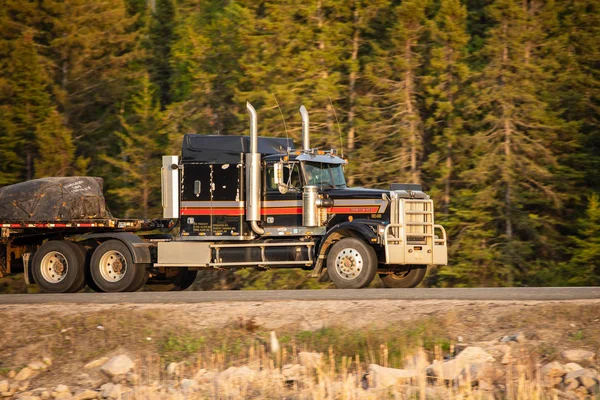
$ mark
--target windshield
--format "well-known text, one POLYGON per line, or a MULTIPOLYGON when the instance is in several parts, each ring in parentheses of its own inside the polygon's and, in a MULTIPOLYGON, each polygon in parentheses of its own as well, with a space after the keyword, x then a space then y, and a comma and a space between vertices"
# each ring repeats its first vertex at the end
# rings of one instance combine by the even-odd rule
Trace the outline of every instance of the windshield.
POLYGON ((346 188, 346 183, 343 172, 342 165, 340 164, 333 164, 309 162, 303 162, 307 185, 315 185, 327 188, 346 188))

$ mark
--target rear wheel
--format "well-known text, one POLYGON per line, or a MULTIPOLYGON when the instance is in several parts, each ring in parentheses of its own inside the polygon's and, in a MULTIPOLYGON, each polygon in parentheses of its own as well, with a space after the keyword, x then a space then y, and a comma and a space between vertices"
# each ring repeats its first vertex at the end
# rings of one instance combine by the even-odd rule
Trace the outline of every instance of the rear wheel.
POLYGON ((427 265, 400 265, 394 267, 393 273, 385 274, 379 274, 384 287, 389 288, 414 288, 422 281, 426 273, 427 269, 427 265))
POLYGON ((120 241, 116 240, 110 240, 99 245, 94 251, 91 258, 90 267, 90 274, 93 281, 100 290, 106 292, 121 292, 138 290, 144 283, 148 276, 146 265, 142 264, 134 264, 133 257, 128 247, 120 241))
POLYGON ((327 269, 329 276, 336 286, 340 288, 362 288, 368 286, 375 276, 377 271, 377 258, 374 249, 358 238, 352 237, 342 239, 333 245, 327 256, 327 269))
POLYGON ((52 293, 62 293, 69 292, 80 286, 82 281, 85 282, 83 267, 85 260, 82 254, 73 243, 62 240, 50 241, 44 244, 35 252, 32 262, 32 274, 35 281, 42 291, 52 293))
POLYGON ((171 290, 174 291, 182 291, 188 289, 194 282, 197 276, 198 270, 190 270, 187 268, 179 268, 178 274, 171 279, 174 286, 171 290))
POLYGON ((86 287, 86 277, 85 270, 89 268, 86 264, 87 260, 87 252, 86 248, 82 245, 74 242, 66 241, 69 245, 73 247, 80 255, 82 261, 81 265, 84 271, 79 278, 77 284, 72 287, 69 291, 71 293, 75 293, 80 291, 86 287))

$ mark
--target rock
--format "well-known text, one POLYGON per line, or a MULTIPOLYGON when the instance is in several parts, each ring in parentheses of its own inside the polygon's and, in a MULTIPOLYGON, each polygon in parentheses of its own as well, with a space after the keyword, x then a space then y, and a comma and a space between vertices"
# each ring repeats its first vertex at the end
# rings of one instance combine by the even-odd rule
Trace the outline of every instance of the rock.
POLYGON ((224 371, 218 377, 224 381, 230 381, 234 380, 241 381, 252 381, 257 374, 257 372, 253 370, 246 366, 240 367, 231 367, 224 371))
POLYGON ((52 366, 52 359, 49 357, 46 356, 42 358, 42 362, 48 366, 48 367, 52 366))
POLYGON ((197 371, 193 378, 196 382, 201 382, 206 380, 205 377, 206 376, 208 371, 205 369, 201 369, 197 371))
POLYGON ((74 397, 70 394, 72 393, 63 392, 62 393, 58 393, 54 396, 54 400, 72 400, 73 398, 74 397))
POLYGON ((189 394, 195 390, 197 386, 197 384, 194 380, 188 379, 183 379, 180 384, 180 387, 184 395, 185 394, 189 394))
POLYGON ((105 398, 113 399, 117 399, 121 397, 122 390, 122 386, 120 384, 106 383, 100 387, 100 392, 102 397, 105 398))
POLYGON ((128 356, 124 355, 120 355, 112 358, 100 368, 103 372, 112 377, 119 375, 123 375, 130 371, 134 367, 134 363, 128 356))
POLYGON ((9 382, 6 380, 2 380, 4 381, 0 381, 0 393, 5 392, 7 392, 9 389, 9 382))
POLYGON ((21 369, 18 374, 14 377, 14 380, 19 381, 23 381, 29 379, 33 374, 33 370, 28 367, 24 367, 26 368, 21 369))
POLYGON ((41 400, 40 397, 31 395, 22 395, 18 397, 17 396, 17 400, 41 400))
POLYGON ((0 393, 0 397, 10 397, 14 395, 15 391, 13 390, 8 390, 10 391, 2 392, 0 393))
POLYGON ((460 376, 463 371, 463 367, 460 361, 456 359, 451 359, 451 360, 440 362, 436 360, 426 370, 426 375, 436 377, 441 380, 448 380, 452 381, 456 379, 460 376))
POLYGON ((54 392, 59 393, 70 393, 70 388, 69 390, 68 386, 60 384, 61 385, 56 386, 56 387, 54 390, 54 392))
POLYGON ((374 387, 379 388, 383 388, 393 386, 397 383, 403 383, 417 377, 418 374, 416 370, 410 370, 390 368, 385 367, 375 364, 370 364, 368 368, 368 373, 372 380, 374 387))
POLYGON ((178 374, 179 364, 174 362, 173 362, 169 364, 166 369, 166 373, 171 376, 177 375, 178 374))
POLYGON ((84 369, 92 369, 97 368, 105 364, 110 359, 107 357, 101 357, 101 358, 91 361, 84 366, 84 369))
POLYGON ((563 388, 566 391, 572 391, 576 389, 580 384, 578 380, 577 379, 573 379, 569 381, 565 381, 563 388))
POLYGON ((592 391, 598 384, 598 380, 588 375, 584 375, 578 378, 582 386, 586 388, 590 391, 592 391))
POLYGON ((460 353, 455 357, 464 365, 473 365, 491 362, 495 361, 493 357, 486 351, 479 347, 475 347, 471 346, 466 348, 460 353))
POLYGON ((131 370, 126 376, 126 381, 129 383, 134 385, 138 383, 139 379, 139 376, 133 372, 131 370))
POLYGON ((99 393, 93 390, 86 389, 76 393, 73 398, 73 400, 88 400, 97 399, 99 394, 99 393))
POLYGON ((30 382, 28 381, 24 381, 18 386, 18 390, 19 392, 23 392, 25 391, 29 388, 30 384, 30 382))
POLYGON ((563 378, 565 382, 567 382, 578 378, 586 373, 586 370, 584 369, 578 369, 580 370, 571 371, 566 373, 563 378))
POLYGON ((568 373, 569 372, 575 371, 583 369, 583 367, 576 363, 572 363, 572 362, 564 365, 564 366, 568 373))
POLYGON ((512 335, 508 335, 501 338, 500 341, 505 343, 508 342, 513 342, 522 343, 526 340, 525 335, 521 332, 512 335))
POLYGON ((592 362, 595 357, 594 353, 586 350, 580 349, 576 349, 572 350, 568 350, 561 352, 561 356, 567 360, 573 362, 581 362, 583 361, 588 362, 592 362))
POLYGON ((47 369, 48 367, 46 364, 40 361, 35 361, 28 364, 28 368, 29 368, 34 371, 42 371, 47 369))
POLYGON ((307 352, 300 352, 298 355, 299 361, 302 366, 309 368, 314 368, 321 364, 322 355, 321 353, 307 352))
POLYGON ((9 379, 13 379, 16 375, 16 372, 14 370, 10 370, 12 371, 9 371, 8 376, 9 379))
POLYGON ((558 385, 562 380, 562 378, 567 372, 564 366, 558 362, 556 361, 546 364, 541 368, 540 372, 542 379, 542 383, 544 387, 552 387, 558 385))
MULTIPOLYGON (((481 383, 485 382, 492 385, 502 379, 505 375, 504 370, 497 368, 495 364, 491 363, 486 363, 482 364, 471 365, 469 368, 469 378, 471 382, 478 382, 481 388, 481 383)), ((466 379, 466 370, 464 375, 466 379)))
POLYGON ((302 365, 298 364, 284 364, 281 370, 283 378, 287 381, 300 381, 306 369, 302 365))
POLYGON ((40 398, 43 400, 47 400, 51 399, 51 395, 49 391, 45 390, 40 393, 40 398))

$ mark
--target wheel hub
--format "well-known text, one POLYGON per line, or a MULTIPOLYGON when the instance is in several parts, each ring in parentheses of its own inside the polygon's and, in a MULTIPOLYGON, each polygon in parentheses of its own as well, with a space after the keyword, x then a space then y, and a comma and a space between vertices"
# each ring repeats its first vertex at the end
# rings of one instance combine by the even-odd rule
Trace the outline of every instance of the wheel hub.
POLYGON ((109 282, 117 282, 121 280, 125 276, 127 269, 127 261, 123 255, 123 254, 115 250, 111 250, 102 255, 99 264, 99 270, 102 278, 109 282))
POLYGON ((56 284, 64 280, 67 275, 68 269, 68 263, 65 257, 61 252, 53 251, 46 254, 43 258, 40 265, 41 267, 41 272, 43 279, 48 282, 56 284))
POLYGON ((339 275, 344 279, 350 280, 354 279, 359 276, 362 270, 363 266, 363 261, 362 257, 358 251, 352 248, 347 248, 341 250, 338 254, 335 261, 335 267, 339 275))

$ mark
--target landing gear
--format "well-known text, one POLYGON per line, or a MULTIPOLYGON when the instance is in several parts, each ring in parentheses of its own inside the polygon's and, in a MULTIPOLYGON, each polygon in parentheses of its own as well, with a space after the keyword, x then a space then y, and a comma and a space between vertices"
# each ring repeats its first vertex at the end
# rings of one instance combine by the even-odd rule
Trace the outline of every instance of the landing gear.
MULTIPOLYGON (((422 281, 426 273, 427 269, 427 265, 398 265, 393 267, 393 272, 386 274, 379 274, 384 287, 389 288, 414 288, 422 281)), ((388 269, 390 266, 386 266, 388 269)))
POLYGON ((330 278, 338 288, 349 288, 354 289, 366 287, 371 283, 377 272, 377 257, 373 248, 360 239, 353 237, 348 237, 340 240, 332 246, 327 258, 327 270, 330 278))

